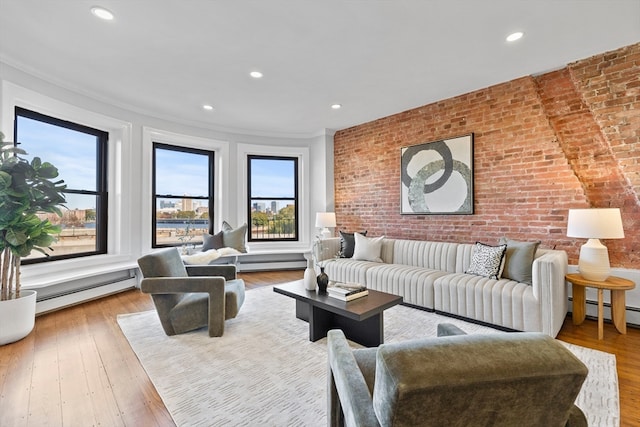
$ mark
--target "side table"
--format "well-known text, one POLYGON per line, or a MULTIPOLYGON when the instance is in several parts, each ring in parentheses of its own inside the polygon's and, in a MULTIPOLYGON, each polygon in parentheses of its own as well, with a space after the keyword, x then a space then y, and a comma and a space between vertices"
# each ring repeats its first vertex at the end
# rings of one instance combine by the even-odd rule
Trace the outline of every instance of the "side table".
POLYGON ((573 312, 572 316, 574 325, 581 325, 585 319, 586 313, 586 287, 596 288, 598 293, 598 339, 603 339, 603 318, 604 314, 603 299, 603 293, 605 289, 610 290, 611 296, 611 315, 615 328, 622 334, 626 334, 626 314, 625 291, 630 290, 635 288, 635 283, 630 280, 613 276, 608 277, 605 281, 595 281, 584 279, 580 274, 566 274, 565 279, 572 284, 573 304, 573 312))

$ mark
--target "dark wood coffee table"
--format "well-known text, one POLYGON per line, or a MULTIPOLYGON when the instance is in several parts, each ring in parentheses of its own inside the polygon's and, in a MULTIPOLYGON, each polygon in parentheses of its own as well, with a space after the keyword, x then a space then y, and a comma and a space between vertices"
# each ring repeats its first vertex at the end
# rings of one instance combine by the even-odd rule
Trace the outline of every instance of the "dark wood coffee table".
POLYGON ((332 329, 342 329, 348 339, 368 347, 378 346, 384 342, 384 333, 383 314, 384 310, 401 303, 404 299, 399 296, 373 290, 369 290, 368 296, 347 302, 331 297, 326 294, 306 290, 302 280, 290 283, 274 286, 273 291, 296 299, 296 317, 309 323, 309 341, 316 341, 326 336, 328 331, 332 329))

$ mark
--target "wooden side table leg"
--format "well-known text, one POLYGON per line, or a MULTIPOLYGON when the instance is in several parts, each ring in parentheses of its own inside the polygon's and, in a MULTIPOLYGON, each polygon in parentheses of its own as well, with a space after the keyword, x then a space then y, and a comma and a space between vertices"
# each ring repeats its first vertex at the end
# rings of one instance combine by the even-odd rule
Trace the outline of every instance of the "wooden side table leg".
POLYGON ((603 289, 598 288, 598 338, 599 340, 603 339, 603 319, 604 315, 603 298, 603 289))
POLYGON ((612 319, 615 326, 618 331, 622 334, 626 334, 626 313, 625 290, 611 290, 612 308, 612 319))
POLYGON ((572 315, 573 325, 579 325, 583 323, 585 319, 586 315, 586 302, 585 287, 578 285, 572 284, 572 308, 573 310, 572 315))

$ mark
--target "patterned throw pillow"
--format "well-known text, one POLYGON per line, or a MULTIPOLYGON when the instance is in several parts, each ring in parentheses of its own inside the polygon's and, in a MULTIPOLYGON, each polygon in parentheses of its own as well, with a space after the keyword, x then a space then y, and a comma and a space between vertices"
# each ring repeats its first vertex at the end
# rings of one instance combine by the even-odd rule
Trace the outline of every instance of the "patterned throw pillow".
POLYGON ((473 252, 471 263, 468 270, 465 273, 477 275, 498 280, 503 259, 506 251, 507 245, 492 246, 477 242, 473 252))

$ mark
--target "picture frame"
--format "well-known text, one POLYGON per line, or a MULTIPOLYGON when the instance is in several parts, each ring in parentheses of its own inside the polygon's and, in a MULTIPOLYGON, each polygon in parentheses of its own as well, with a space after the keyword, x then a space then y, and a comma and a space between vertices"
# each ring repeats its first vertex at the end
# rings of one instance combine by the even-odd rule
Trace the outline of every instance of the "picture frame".
POLYGON ((401 214, 414 215, 449 215, 454 214, 469 215, 474 213, 473 166, 473 157, 474 135, 472 133, 464 135, 401 148, 401 214))

